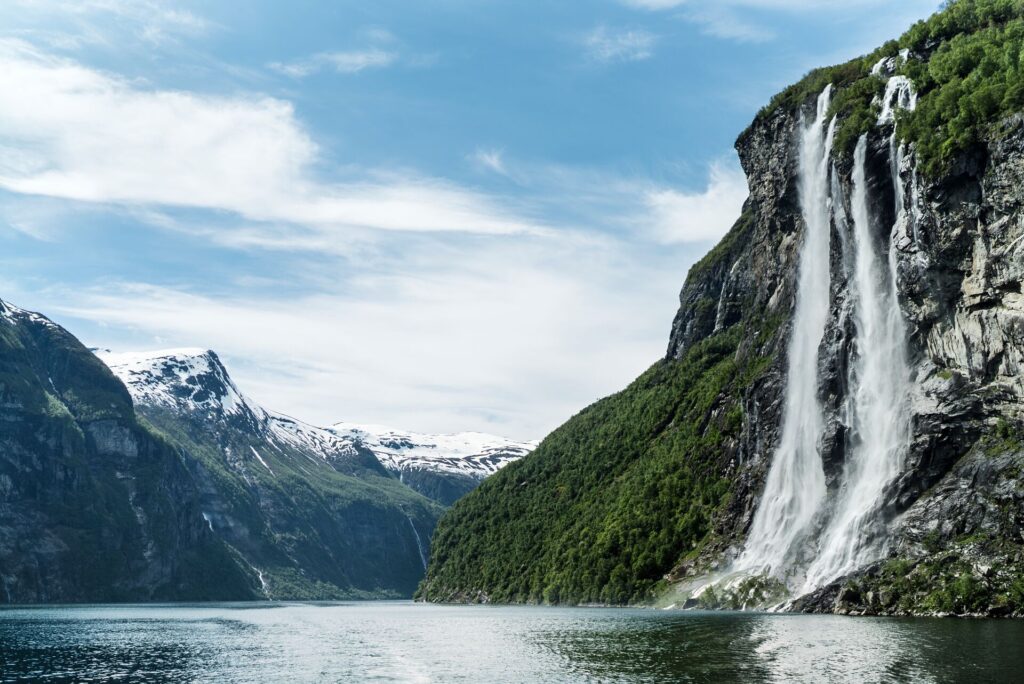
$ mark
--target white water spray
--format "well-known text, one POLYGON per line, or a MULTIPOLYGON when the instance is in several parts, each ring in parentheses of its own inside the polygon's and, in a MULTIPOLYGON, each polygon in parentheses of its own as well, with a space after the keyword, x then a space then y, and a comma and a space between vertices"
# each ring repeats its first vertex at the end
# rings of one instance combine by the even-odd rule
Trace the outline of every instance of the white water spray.
POLYGON ((799 164, 799 193, 805 228, 800 256, 795 313, 789 346, 787 381, 781 439, 767 477, 764 493, 749 534, 747 546, 733 568, 739 572, 780 576, 790 567, 811 530, 825 498, 826 488, 819 447, 824 425, 823 409, 818 397, 818 352, 828 319, 830 283, 830 152, 836 124, 835 119, 825 128, 831 90, 830 86, 818 97, 816 119, 802 130, 799 164))
MULTIPOLYGON (((882 259, 873 236, 865 167, 868 138, 861 136, 855 151, 851 204, 853 223, 854 267, 849 286, 853 301, 856 345, 850 380, 851 394, 848 400, 850 443, 841 491, 831 518, 821 538, 818 555, 807 571, 804 591, 809 591, 873 561, 883 554, 886 542, 884 520, 879 514, 886 503, 887 490, 900 473, 910 440, 910 417, 909 404, 910 372, 906 357, 905 326, 896 295, 896 265, 893 244, 906 220, 901 190, 896 192, 898 218, 888 238, 887 260, 882 259)), ((902 187, 897 174, 894 179, 896 187, 902 187)))

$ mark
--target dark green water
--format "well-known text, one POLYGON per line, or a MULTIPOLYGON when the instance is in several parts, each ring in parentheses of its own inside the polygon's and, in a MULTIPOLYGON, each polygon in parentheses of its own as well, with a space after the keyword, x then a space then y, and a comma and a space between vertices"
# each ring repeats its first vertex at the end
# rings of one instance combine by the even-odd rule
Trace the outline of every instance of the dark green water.
POLYGON ((864 619, 791 615, 711 614, 625 610, 493 607, 451 607, 391 603, 114 606, 19 608, 0 610, 0 681, 169 681, 260 682, 291 681, 414 682, 680 682, 692 681, 1005 682, 1024 681, 1024 623, 997 621, 864 619))

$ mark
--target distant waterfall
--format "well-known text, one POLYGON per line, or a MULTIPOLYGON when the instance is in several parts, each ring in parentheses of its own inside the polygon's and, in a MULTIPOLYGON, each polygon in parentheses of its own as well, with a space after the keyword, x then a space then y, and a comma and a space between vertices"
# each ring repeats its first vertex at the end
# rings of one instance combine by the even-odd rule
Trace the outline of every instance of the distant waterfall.
POLYGON ((900 473, 910 440, 910 413, 909 406, 910 372, 906 356, 906 331, 897 296, 894 244, 901 230, 905 231, 906 215, 898 169, 894 174, 898 217, 887 242, 887 259, 883 259, 876 245, 869 203, 865 167, 867 136, 861 136, 855 151, 851 204, 853 223, 854 265, 849 285, 856 330, 854 358, 850 371, 848 410, 850 437, 842 485, 833 513, 820 541, 818 556, 808 569, 804 590, 809 591, 881 557, 885 544, 885 521, 878 515, 886 501, 887 490, 900 473))
POLYGON ((424 550, 423 544, 419 533, 410 517, 406 515, 407 520, 413 532, 415 539, 417 548, 424 570, 426 570, 428 566, 428 557, 424 550))
POLYGON ((804 240, 800 254, 796 303, 788 354, 787 384, 780 442, 770 467, 763 495, 749 534, 747 545, 734 567, 741 572, 782 574, 791 565, 812 528, 827 493, 820 451, 824 422, 823 409, 818 396, 818 353, 829 314, 830 280, 830 154, 836 123, 835 118, 825 127, 831 92, 830 85, 819 95, 815 120, 802 128, 799 163, 799 196, 805 225, 804 240))

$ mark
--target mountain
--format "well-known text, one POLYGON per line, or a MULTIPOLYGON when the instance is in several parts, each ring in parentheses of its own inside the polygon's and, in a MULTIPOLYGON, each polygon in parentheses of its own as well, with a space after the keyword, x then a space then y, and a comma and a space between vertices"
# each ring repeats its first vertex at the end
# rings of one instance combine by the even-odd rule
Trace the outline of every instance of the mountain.
POLYGON ((815 71, 774 98, 736 142, 751 194, 730 234, 688 272, 666 355, 624 391, 589 406, 541 442, 536 451, 490 478, 454 506, 438 525, 420 597, 440 601, 658 603, 683 607, 777 607, 791 610, 865 614, 1024 615, 1024 375, 1024 73, 1024 3, 1004 0, 958 0, 868 56, 815 71))
POLYGON ((523 457, 537 446, 532 442, 517 442, 497 436, 474 432, 440 435, 431 435, 400 431, 380 426, 339 423, 330 428, 332 433, 361 444, 372 452, 386 469, 414 490, 445 505, 450 505, 480 484, 485 479, 510 463, 523 457))
POLYGON ((10 603, 53 602, 231 600, 255 598, 256 575, 237 564, 234 554, 204 522, 197 480, 177 448, 135 417, 130 396, 112 373, 69 333, 43 316, 0 302, 0 600, 10 603))
POLYGON ((198 349, 184 349, 147 353, 119 354, 103 351, 97 353, 129 390, 141 417, 181 447, 184 460, 200 486, 201 513, 211 531, 226 542, 260 579, 262 594, 274 599, 316 599, 400 597, 411 595, 423 573, 430 537, 442 508, 396 480, 359 438, 315 427, 262 408, 241 394, 215 352, 198 349))

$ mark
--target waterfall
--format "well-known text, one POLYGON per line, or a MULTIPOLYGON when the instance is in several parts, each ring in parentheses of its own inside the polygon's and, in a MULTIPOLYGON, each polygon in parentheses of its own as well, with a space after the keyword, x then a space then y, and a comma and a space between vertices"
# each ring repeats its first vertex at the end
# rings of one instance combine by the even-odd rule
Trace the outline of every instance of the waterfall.
POLYGON ((879 515, 886 502, 887 490, 900 473, 910 438, 909 399, 910 375, 905 346, 905 327, 897 297, 894 244, 906 222, 903 195, 898 173, 894 176, 897 202, 897 218, 888 240, 887 259, 883 259, 876 246, 869 203, 865 166, 867 136, 861 136, 855 151, 851 205, 853 224, 854 262, 850 288, 856 330, 854 359, 850 369, 848 407, 850 436, 842 487, 831 517, 820 540, 818 556, 808 569, 804 591, 810 591, 882 556, 885 545, 884 517, 879 515))
POLYGON ((407 515, 406 517, 412 530, 414 535, 419 556, 424 569, 425 571, 428 566, 428 558, 423 549, 422 541, 420 535, 415 526, 411 518, 407 515))
POLYGON ((887 505, 891 503, 892 487, 902 470, 912 436, 909 397, 912 385, 906 345, 907 329, 899 306, 897 280, 897 246, 917 241, 915 216, 907 209, 901 177, 904 147, 896 141, 896 111, 915 108, 917 96, 909 79, 894 75, 887 84, 878 125, 893 127, 889 143, 896 218, 883 249, 872 210, 867 171, 868 135, 860 137, 855 150, 849 212, 845 212, 842 188, 830 157, 836 121, 826 123, 831 87, 818 96, 816 119, 808 125, 801 117, 799 172, 799 197, 805 228, 798 270, 796 303, 789 345, 785 395, 780 438, 744 550, 730 570, 739 575, 770 574, 795 588, 802 575, 802 593, 809 592, 884 556, 887 543, 887 505), (828 497, 820 447, 826 419, 818 391, 818 352, 829 321, 831 281, 830 237, 833 216, 840 235, 848 292, 847 305, 836 326, 849 314, 854 328, 847 382, 849 390, 839 417, 848 426, 844 465, 835 496, 828 497))
POLYGON ((820 452, 820 443, 824 425, 823 409, 818 396, 818 353, 829 314, 830 272, 830 153, 836 122, 834 118, 826 129, 825 124, 832 90, 830 85, 819 95, 815 120, 802 126, 799 162, 799 197, 805 225, 804 240, 800 253, 795 311, 789 344, 787 382, 780 442, 770 467, 764 493, 752 524, 746 547, 734 567, 741 572, 782 576, 798 557, 800 548, 810 533, 827 494, 820 452))
POLYGON ((912 110, 916 107, 917 99, 917 94, 910 79, 904 76, 891 76, 887 82, 886 89, 882 102, 882 108, 877 124, 882 125, 895 124, 896 112, 900 109, 912 110))

